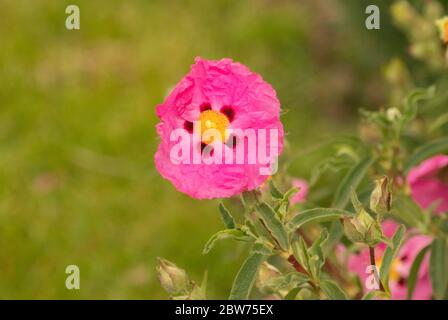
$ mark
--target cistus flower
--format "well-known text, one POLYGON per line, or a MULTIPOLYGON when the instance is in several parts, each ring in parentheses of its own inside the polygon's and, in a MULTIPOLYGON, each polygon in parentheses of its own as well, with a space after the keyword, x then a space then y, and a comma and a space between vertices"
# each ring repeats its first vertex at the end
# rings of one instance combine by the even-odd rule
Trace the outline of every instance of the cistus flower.
MULTIPOLYGON (((412 264, 418 253, 425 247, 430 244, 432 239, 430 237, 421 235, 414 235, 405 241, 398 254, 391 266, 389 282, 392 298, 399 300, 406 299, 407 295, 407 282, 412 264)), ((429 274, 429 255, 425 255, 419 271, 415 289, 413 295, 413 299, 420 300, 424 300, 431 299, 432 293, 432 289, 429 274)), ((362 284, 365 284, 367 279, 371 274, 368 268, 370 264, 370 257, 368 247, 356 254, 351 255, 348 259, 348 270, 355 273, 360 277, 362 284)), ((387 220, 382 224, 384 233, 387 237, 391 237, 399 226, 395 223, 387 220)), ((380 243, 376 248, 376 265, 379 270, 381 264, 381 258, 386 248, 385 243, 380 243)))
POLYGON ((435 205, 434 212, 439 213, 448 211, 448 155, 437 155, 424 161, 420 164, 410 170, 407 179, 409 185, 411 190, 412 197, 421 207, 425 209, 435 205))
POLYGON ((192 197, 200 199, 224 198, 257 188, 272 174, 271 170, 283 148, 283 127, 280 121, 280 104, 274 89, 257 74, 252 72, 245 66, 226 58, 216 61, 197 58, 189 73, 178 83, 163 103, 157 106, 157 114, 161 121, 156 128, 161 140, 155 155, 155 166, 162 176, 172 182, 178 190, 192 197), (179 148, 179 136, 183 142, 189 142, 188 147, 179 148))
POLYGON ((292 186, 298 188, 299 188, 299 190, 291 199, 291 204, 294 204, 301 203, 305 202, 308 196, 308 192, 309 186, 307 181, 303 179, 296 178, 292 178, 292 186))

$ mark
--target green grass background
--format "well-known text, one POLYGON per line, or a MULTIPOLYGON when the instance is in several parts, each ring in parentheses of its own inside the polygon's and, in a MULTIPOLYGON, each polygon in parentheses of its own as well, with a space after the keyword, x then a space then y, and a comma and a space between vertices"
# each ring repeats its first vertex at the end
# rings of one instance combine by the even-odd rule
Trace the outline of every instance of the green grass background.
MULTIPOLYGON (((366 1, 221 0, 173 1, 111 1, 99 0, 53 1, 0 0, 0 298, 108 299, 113 298, 153 299, 168 297, 159 286, 155 273, 156 257, 162 256, 187 269, 193 279, 200 280, 205 269, 209 271, 209 298, 225 298, 247 248, 231 242, 219 243, 208 256, 201 256, 202 247, 210 235, 221 228, 216 201, 199 201, 178 193, 171 184, 160 177, 154 168, 153 157, 158 141, 154 127, 157 122, 155 107, 188 70, 196 55, 211 59, 230 57, 245 64, 260 74, 276 88, 283 109, 290 110, 283 118, 292 152, 304 154, 329 137, 342 133, 353 132, 356 126, 356 110, 360 107, 378 107, 385 102, 381 66, 391 57, 405 50, 404 37, 388 23, 387 1, 377 1, 382 7, 382 30, 368 32, 364 26, 366 1), (65 29, 65 7, 76 3, 81 9, 81 30, 69 31, 65 29), (79 265, 81 272, 81 289, 69 291, 65 287, 65 267, 70 264, 79 265)), ((307 178, 312 167, 321 155, 314 153, 299 158, 290 169, 291 174, 307 178)))

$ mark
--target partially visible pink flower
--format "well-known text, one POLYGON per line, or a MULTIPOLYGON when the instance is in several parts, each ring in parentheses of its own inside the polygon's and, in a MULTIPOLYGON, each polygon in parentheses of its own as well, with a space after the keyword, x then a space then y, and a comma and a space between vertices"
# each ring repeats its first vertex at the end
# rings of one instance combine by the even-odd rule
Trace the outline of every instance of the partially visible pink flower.
POLYGON ((297 178, 292 178, 292 183, 293 187, 299 188, 299 190, 291 199, 291 204, 293 204, 302 203, 306 201, 308 194, 308 188, 309 188, 308 184, 306 180, 297 178))
POLYGON ((160 122, 156 128, 161 140, 155 155, 155 166, 162 176, 172 182, 178 190, 198 199, 228 197, 257 188, 268 178, 268 174, 261 174, 260 169, 269 167, 269 163, 273 164, 282 151, 284 131, 279 118, 280 104, 274 89, 257 74, 252 72, 245 66, 226 58, 216 61, 197 58, 190 71, 176 86, 164 102, 156 107, 160 122), (185 129, 187 138, 191 143, 188 162, 173 163, 170 153, 179 141, 171 141, 170 136, 176 129, 185 129), (243 147, 244 159, 243 163, 234 161, 230 163, 196 163, 193 158, 218 157, 212 153, 219 145, 223 153, 235 154, 239 146, 243 147), (254 148, 253 143, 248 148, 248 138, 238 133, 228 137, 228 129, 252 129, 256 131, 255 141, 263 140, 260 136, 259 129, 266 129, 267 143, 261 151, 268 157, 269 161, 261 160, 259 144, 254 148), (220 139, 204 138, 203 128, 211 128, 219 131, 220 139), (271 129, 278 132, 277 150, 271 152, 270 147, 273 143, 270 139, 269 133, 271 129), (201 123, 201 133, 194 130, 193 123, 201 123), (248 161, 249 156, 255 156, 255 162, 248 161), (209 147, 212 151, 204 152, 205 147, 209 147))
MULTIPOLYGON (((407 282, 409 275, 410 269, 415 258, 422 249, 431 243, 431 238, 427 236, 415 235, 406 240, 399 252, 391 267, 389 283, 393 299, 399 300, 406 299, 407 295, 407 282)), ((432 293, 432 289, 429 274, 429 256, 426 255, 420 268, 416 285, 413 295, 413 299, 420 300, 424 300, 431 299, 432 293)), ((366 271, 370 263, 369 249, 367 248, 356 254, 351 255, 348 260, 348 268, 350 271, 358 274, 363 285, 366 283, 366 279, 372 274, 366 271)), ((383 224, 383 229, 386 236, 391 237, 397 228, 397 224, 391 221, 385 221, 383 224)), ((386 244, 382 243, 375 248, 376 262, 377 267, 381 266, 381 259, 386 248, 386 244)))
POLYGON ((433 204, 438 203, 435 212, 440 213, 448 211, 448 155, 437 155, 424 161, 420 164, 410 170, 407 179, 411 189, 412 197, 421 207, 425 209, 429 207, 433 204))

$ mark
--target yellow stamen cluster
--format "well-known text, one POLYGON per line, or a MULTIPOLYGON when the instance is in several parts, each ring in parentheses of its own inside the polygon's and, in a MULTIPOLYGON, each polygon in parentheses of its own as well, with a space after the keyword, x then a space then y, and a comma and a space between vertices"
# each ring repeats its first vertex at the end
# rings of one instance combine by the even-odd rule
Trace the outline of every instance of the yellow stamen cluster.
POLYGON ((199 118, 200 124, 200 131, 201 138, 203 143, 209 144, 209 143, 213 142, 214 138, 213 136, 204 136, 209 129, 214 129, 219 132, 221 141, 225 141, 227 138, 227 134, 226 130, 229 124, 228 118, 223 114, 217 111, 211 110, 206 110, 201 113, 199 118))

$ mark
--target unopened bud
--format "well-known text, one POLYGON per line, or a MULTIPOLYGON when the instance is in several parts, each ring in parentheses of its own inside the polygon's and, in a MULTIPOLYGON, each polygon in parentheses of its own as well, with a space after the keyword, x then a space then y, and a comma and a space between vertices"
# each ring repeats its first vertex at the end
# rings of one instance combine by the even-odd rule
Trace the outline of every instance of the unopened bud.
POLYGON ((381 177, 375 180, 375 187, 370 197, 370 206, 371 210, 375 212, 378 216, 378 220, 381 221, 384 215, 390 211, 392 199, 391 184, 390 179, 386 176, 381 177))
POLYGON ((364 243, 370 246, 374 246, 380 242, 382 238, 382 233, 381 228, 377 221, 371 217, 369 213, 364 209, 362 204, 357 197, 356 193, 352 188, 351 195, 351 200, 356 213, 354 217, 344 217, 343 222, 344 232, 351 241, 356 242, 364 243))
POLYGON ((159 257, 159 264, 156 269, 157 271, 159 280, 162 286, 169 294, 173 295, 188 294, 190 283, 186 271, 178 267, 173 263, 169 261, 159 257))
POLYGON ((381 242, 382 236, 382 232, 380 226, 365 210, 361 210, 355 217, 351 218, 344 218, 343 221, 344 231, 346 235, 351 241, 355 242, 364 243, 370 246, 374 246, 381 242))
POLYGON ((393 122, 401 118, 401 112, 396 108, 388 108, 386 111, 386 115, 387 119, 391 122, 393 122))

